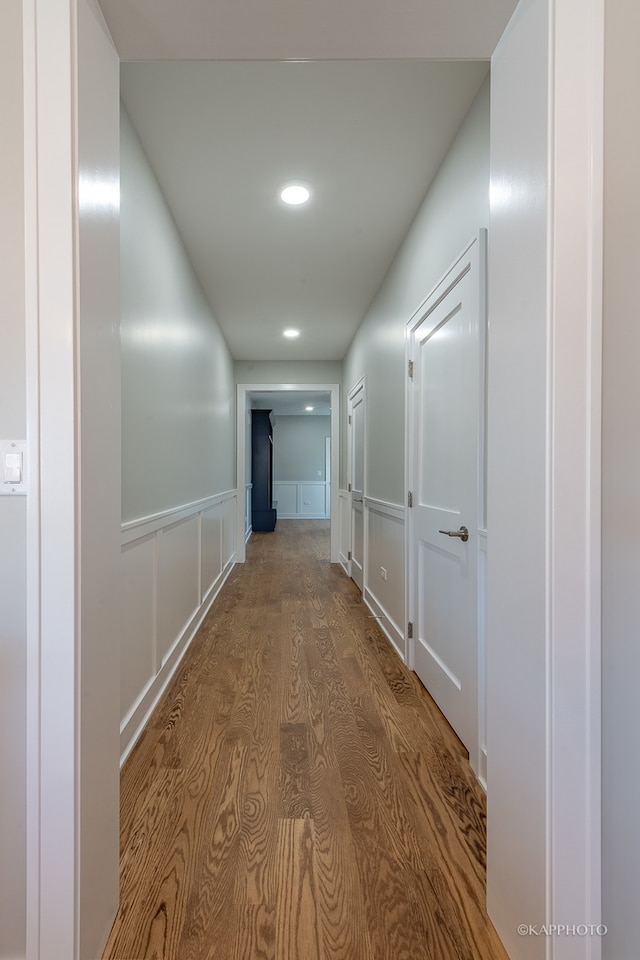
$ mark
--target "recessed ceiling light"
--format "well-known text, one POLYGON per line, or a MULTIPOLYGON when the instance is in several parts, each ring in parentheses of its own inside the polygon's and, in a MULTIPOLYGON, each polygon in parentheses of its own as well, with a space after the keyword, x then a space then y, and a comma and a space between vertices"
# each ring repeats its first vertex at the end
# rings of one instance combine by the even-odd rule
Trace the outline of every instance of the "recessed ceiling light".
POLYGON ((300 334, 300 330, 293 328, 288 328, 283 331, 283 336, 290 339, 296 339, 300 334))
POLYGON ((306 406, 305 409, 305 411, 310 412, 314 410, 314 407, 312 406, 306 406))
POLYGON ((286 205, 298 206, 305 203, 310 199, 311 193, 309 187, 301 183, 290 183, 283 186, 280 191, 280 197, 286 205))

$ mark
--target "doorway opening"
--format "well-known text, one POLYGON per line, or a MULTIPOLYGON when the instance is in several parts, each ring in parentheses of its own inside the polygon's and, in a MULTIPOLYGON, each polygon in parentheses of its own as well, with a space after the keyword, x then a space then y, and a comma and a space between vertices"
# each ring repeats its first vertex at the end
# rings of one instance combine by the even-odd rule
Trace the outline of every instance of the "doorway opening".
MULTIPOLYGON (((243 563, 246 558, 246 542, 250 532, 251 458, 250 445, 252 408, 272 409, 279 410, 297 411, 302 399, 306 400, 303 406, 314 406, 314 411, 304 411, 309 414, 315 414, 315 408, 320 408, 320 415, 329 417, 330 432, 329 449, 329 475, 323 478, 323 513, 330 515, 330 562, 339 562, 338 495, 339 461, 339 384, 284 384, 245 383, 237 385, 237 485, 242 494, 238 496, 237 539, 236 560, 243 563)), ((291 503, 284 503, 285 510, 281 512, 290 514, 294 495, 291 491, 296 480, 301 478, 292 478, 290 483, 280 481, 284 498, 291 498, 291 503)), ((301 504, 303 510, 308 506, 313 506, 310 499, 319 493, 309 493, 310 502, 301 504)), ((299 492, 296 488, 295 493, 297 511, 299 492)))

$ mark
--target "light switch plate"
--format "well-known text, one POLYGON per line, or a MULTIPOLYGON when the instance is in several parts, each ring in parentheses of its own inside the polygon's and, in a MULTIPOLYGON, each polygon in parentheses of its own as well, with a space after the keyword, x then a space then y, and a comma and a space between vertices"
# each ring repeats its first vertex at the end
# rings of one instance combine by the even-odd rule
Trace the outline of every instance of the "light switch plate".
POLYGON ((0 496, 27 495, 26 441, 0 441, 0 496), (21 464, 21 482, 5 482, 5 476, 12 476, 11 466, 15 466, 16 462, 21 464))

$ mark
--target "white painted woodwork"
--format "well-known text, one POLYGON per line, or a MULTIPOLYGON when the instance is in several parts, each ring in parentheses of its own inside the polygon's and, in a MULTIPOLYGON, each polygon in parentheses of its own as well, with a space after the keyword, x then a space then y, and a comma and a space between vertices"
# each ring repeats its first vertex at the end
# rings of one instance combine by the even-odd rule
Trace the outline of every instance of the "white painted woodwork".
POLYGON ((404 661, 406 660, 405 637, 405 604, 404 599, 405 565, 405 514, 402 506, 375 500, 365 497, 365 519, 367 530, 367 573, 363 592, 364 600, 378 620, 378 624, 404 661))
POLYGON ((166 657, 199 605, 198 552, 198 518, 189 518, 165 529, 159 533, 157 542, 158 584, 158 652, 162 663, 166 657))
POLYGON ((223 569, 223 536, 222 532, 223 522, 222 509, 216 505, 201 513, 200 529, 201 539, 200 547, 201 561, 201 602, 206 597, 209 591, 217 581, 223 569))
POLYGON ((490 324, 488 367, 488 614, 487 619, 488 911, 510 954, 524 960, 546 957, 596 960, 601 954, 601 936, 519 937, 517 923, 600 923, 600 719, 599 570, 601 291, 602 245, 602 85, 603 5, 601 0, 523 0, 492 59, 490 275, 489 284, 490 324))
POLYGON ((126 717, 137 702, 140 694, 154 678, 158 668, 156 661, 156 616, 155 537, 153 534, 122 546, 122 624, 120 662, 120 717, 126 717))
POLYGON ((325 437, 325 478, 326 482, 325 493, 325 505, 324 507, 325 517, 329 518, 331 514, 331 441, 330 437, 325 437))
POLYGON ((119 895, 119 663, 121 619, 120 541, 121 495, 120 314, 119 277, 120 260, 119 123, 119 60, 96 3, 80 0, 78 7, 77 107, 78 111, 77 281, 79 321, 77 350, 79 431, 77 437, 78 448, 80 647, 78 651, 79 675, 79 863, 78 950, 80 958, 93 957, 107 939, 119 895))
POLYGON ((635 891, 640 889, 640 831, 638 827, 638 798, 640 794, 640 765, 636 762, 638 719, 638 678, 640 674, 640 645, 637 641, 637 625, 640 620, 640 558, 637 535, 640 524, 640 449, 635 441, 640 403, 637 361, 640 354, 640 326, 637 322, 637 273, 640 208, 637 161, 640 144, 640 113, 628 106, 640 83, 640 65, 637 54, 637 40, 640 35, 640 6, 633 0, 605 5, 605 157, 604 216, 605 220, 603 386, 602 650, 603 660, 603 735, 602 772, 603 858, 602 869, 603 921, 609 929, 601 947, 604 960, 635 955, 638 949, 638 912, 635 891))
MULTIPOLYGON (((245 543, 249 538, 252 531, 251 511, 252 483, 247 483, 245 487, 245 500, 244 517, 245 543)), ((250 452, 249 454, 249 461, 250 459, 250 452)))
POLYGON ((478 651, 477 705, 478 752, 476 772, 478 779, 486 792, 487 788, 488 747, 487 742, 487 569, 488 563, 487 540, 487 531, 479 528, 478 533, 477 611, 478 651))
POLYGON ((273 485, 273 498, 277 503, 277 514, 279 518, 290 518, 298 516, 298 484, 294 482, 284 483, 275 482, 273 485))
POLYGON ((339 490, 339 561, 346 573, 349 574, 349 554, 351 547, 351 497, 349 492, 345 490, 339 490))
POLYGON ((118 59, 93 1, 24 2, 25 212, 28 430, 32 487, 28 499, 28 656, 27 957, 42 960, 64 957, 83 960, 101 953, 118 900, 118 815, 117 738, 119 623, 119 560, 116 548, 120 518, 120 443, 118 298, 118 59))
POLYGON ((235 490, 152 517, 122 525, 121 565, 123 586, 120 727, 120 761, 124 762, 167 685, 204 617, 216 598, 235 562, 237 498, 235 490))
POLYGON ((429 295, 423 306, 408 323, 408 354, 413 366, 413 376, 408 379, 407 405, 408 485, 414 502, 409 511, 409 618, 413 624, 412 665, 467 749, 473 770, 478 770, 478 724, 477 703, 478 675, 478 590, 477 581, 480 478, 484 470, 481 430, 484 390, 482 376, 484 352, 485 240, 483 233, 472 241, 429 295), (466 526, 469 540, 446 536, 442 531, 456 531, 466 526))
POLYGON ((366 482, 366 459, 365 440, 366 418, 366 387, 363 379, 349 395, 348 402, 349 471, 349 480, 351 487, 351 546, 350 575, 360 590, 364 591, 365 563, 365 530, 364 501, 366 482))
MULTIPOLYGON (((0 527, 2 543, 7 545, 0 553, 0 658, 0 728, 11 733, 0 740, 0 808, 2 815, 0 826, 0 958, 24 957, 26 936, 26 837, 24 821, 26 802, 26 700, 27 662, 25 641, 27 600, 26 593, 26 541, 27 505, 25 497, 0 497, 0 527)), ((23 440, 26 436, 24 278, 24 190, 22 75, 22 9, 20 0, 9 0, 0 5, 0 118, 3 134, 2 157, 2 177, 0 181, 0 252, 2 259, 2 281, 0 289, 0 433, 3 437, 23 440)))
POLYGON ((328 484, 321 482, 273 481, 273 497, 277 504, 277 511, 279 519, 312 518, 325 518, 327 491, 328 484))

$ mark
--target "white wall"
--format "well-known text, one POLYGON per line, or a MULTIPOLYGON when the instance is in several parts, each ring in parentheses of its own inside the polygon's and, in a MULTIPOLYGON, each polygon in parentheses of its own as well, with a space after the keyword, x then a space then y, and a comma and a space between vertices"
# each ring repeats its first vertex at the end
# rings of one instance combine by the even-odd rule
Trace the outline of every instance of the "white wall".
MULTIPOLYGON (((424 200, 409 231, 351 345, 344 362, 344 398, 362 377, 366 378, 365 596, 401 656, 405 656, 404 461, 405 421, 405 325, 466 244, 483 227, 489 223, 489 83, 487 79, 480 90, 424 200), (381 566, 388 572, 386 582, 380 576, 381 566)), ((341 487, 346 486, 346 429, 342 435, 341 487)), ((341 510, 342 522, 349 520, 349 511, 341 510)), ((344 401, 342 423, 347 418, 344 401)))
POLYGON ((638 679, 640 675, 640 648, 637 625, 640 618, 640 549, 638 539, 640 524, 640 452, 636 441, 640 391, 637 369, 640 355, 640 327, 637 314, 637 272, 640 213, 637 158, 640 147, 640 118, 636 109, 629 109, 629 98, 640 83, 637 43, 640 36, 640 7, 635 0, 608 0, 606 7, 605 92, 605 229, 603 414, 603 826, 603 920, 610 930, 603 941, 603 959, 612 960, 638 955, 638 927, 636 893, 640 888, 640 831, 638 827, 640 767, 636 761, 638 749, 638 679))
POLYGON ((135 520, 235 488, 235 416, 233 366, 229 351, 188 259, 180 237, 126 111, 122 107, 122 401, 123 405, 122 474, 123 523, 135 520))
POLYGON ((331 418, 327 416, 276 416, 273 434, 273 454, 274 460, 273 495, 277 505, 278 517, 291 519, 304 517, 318 518, 330 515, 330 507, 327 495, 331 478, 325 476, 326 439, 331 436, 331 418))
POLYGON ((120 720, 122 757, 126 756, 234 563, 236 530, 234 366, 225 342, 188 259, 173 220, 129 118, 122 107, 121 319, 122 327, 122 581, 123 587, 120 720))
POLYGON ((273 432, 274 450, 273 463, 274 481, 325 481, 325 439, 330 436, 330 416, 277 416, 273 432))
POLYGON ((276 384, 285 383, 342 383, 342 374, 343 366, 341 361, 236 361, 234 369, 236 383, 271 383, 276 384))
MULTIPOLYGON (((26 498, 22 496, 0 496, 0 538, 5 546, 0 553, 0 728, 8 733, 0 739, 0 890, 0 959, 9 960, 24 955, 26 939, 25 875, 26 871, 26 766, 26 498)), ((0 187, 0 253, 3 279, 0 285, 0 440, 24 440, 26 436, 26 408, 24 290, 22 56, 22 5, 20 0, 8 0, 0 5, 0 122, 3 134, 0 187)))
MULTIPOLYGON (((478 229, 489 224, 489 84, 487 79, 482 87, 430 188, 423 203, 346 355, 344 363, 344 396, 366 373, 367 377, 367 447, 369 486, 367 494, 400 505, 404 500, 404 452, 405 324, 478 229)), ((342 472, 341 485, 346 477, 342 472)))

